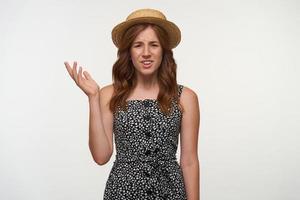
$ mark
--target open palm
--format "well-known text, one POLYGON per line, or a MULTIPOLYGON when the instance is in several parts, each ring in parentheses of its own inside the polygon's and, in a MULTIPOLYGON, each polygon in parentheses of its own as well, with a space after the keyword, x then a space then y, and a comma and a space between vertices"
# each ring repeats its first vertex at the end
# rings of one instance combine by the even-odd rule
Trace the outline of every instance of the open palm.
POLYGON ((73 64, 73 68, 72 66, 71 68, 68 62, 64 62, 65 65, 69 74, 71 77, 82 91, 89 97, 94 96, 98 94, 99 88, 98 84, 92 78, 90 74, 86 71, 83 72, 84 77, 83 75, 82 77, 82 68, 80 65, 79 70, 77 74, 77 64, 76 60, 73 64))

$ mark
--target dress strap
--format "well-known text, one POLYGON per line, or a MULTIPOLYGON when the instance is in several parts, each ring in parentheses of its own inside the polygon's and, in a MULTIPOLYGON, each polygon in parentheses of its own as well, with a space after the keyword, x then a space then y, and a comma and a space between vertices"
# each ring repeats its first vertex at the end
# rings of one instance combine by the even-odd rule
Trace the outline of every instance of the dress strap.
POLYGON ((184 86, 180 84, 178 84, 178 95, 180 98, 182 91, 182 90, 184 86))

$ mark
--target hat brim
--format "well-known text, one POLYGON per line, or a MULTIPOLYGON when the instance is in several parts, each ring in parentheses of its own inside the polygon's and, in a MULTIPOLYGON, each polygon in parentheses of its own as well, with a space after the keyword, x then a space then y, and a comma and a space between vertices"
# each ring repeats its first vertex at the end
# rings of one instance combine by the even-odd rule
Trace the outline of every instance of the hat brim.
POLYGON ((154 24, 159 26, 166 31, 169 37, 170 46, 171 48, 175 48, 180 42, 181 38, 181 32, 177 25, 172 22, 167 20, 163 20, 159 18, 151 17, 141 17, 134 19, 128 20, 117 25, 113 28, 112 33, 112 39, 115 46, 119 48, 119 45, 124 33, 128 30, 127 29, 136 24, 143 23, 149 23, 154 24))

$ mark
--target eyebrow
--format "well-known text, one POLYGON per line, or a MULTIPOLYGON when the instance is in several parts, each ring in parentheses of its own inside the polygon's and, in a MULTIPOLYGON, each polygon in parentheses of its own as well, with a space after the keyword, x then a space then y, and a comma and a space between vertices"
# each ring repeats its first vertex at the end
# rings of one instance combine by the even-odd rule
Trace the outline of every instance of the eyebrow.
MULTIPOLYGON (((133 44, 139 44, 144 42, 141 41, 135 41, 137 42, 133 42, 133 44)), ((159 41, 152 41, 148 42, 152 44, 153 43, 159 43, 159 41)))

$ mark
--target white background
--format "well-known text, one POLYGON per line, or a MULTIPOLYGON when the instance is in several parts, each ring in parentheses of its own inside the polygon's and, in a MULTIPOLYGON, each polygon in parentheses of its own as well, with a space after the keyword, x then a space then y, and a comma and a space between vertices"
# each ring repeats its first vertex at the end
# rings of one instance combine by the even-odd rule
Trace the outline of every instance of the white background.
POLYGON ((300 72, 299 65, 300 39, 300 3, 296 0, 252 0, 244 1, 238 0, 174 1, 170 0, 160 1, 103 1, 39 0, 1 1, 0 6, 0 134, 0 199, 7 200, 67 200, 89 200, 102 199, 106 181, 114 159, 115 153, 107 165, 99 166, 94 162, 88 148, 88 99, 69 76, 63 63, 76 61, 88 71, 101 87, 112 82, 111 72, 117 51, 111 40, 111 31, 114 25, 124 20, 131 11, 141 8, 154 8, 163 11, 168 19, 176 23, 182 29, 182 42, 173 52, 178 65, 178 82, 194 90, 198 95, 201 112, 199 139, 199 150, 201 186, 201 200, 295 200, 300 199, 299 189, 300 185, 300 135, 300 72))

